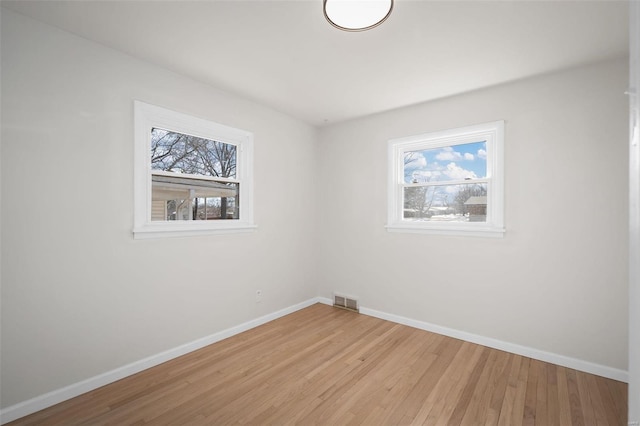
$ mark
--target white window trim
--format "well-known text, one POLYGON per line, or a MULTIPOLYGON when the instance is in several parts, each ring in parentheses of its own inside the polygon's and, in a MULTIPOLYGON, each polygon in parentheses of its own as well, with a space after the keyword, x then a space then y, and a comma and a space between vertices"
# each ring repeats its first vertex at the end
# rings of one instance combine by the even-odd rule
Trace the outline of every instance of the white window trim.
POLYGON ((253 219, 253 134, 248 132, 138 101, 134 101, 134 221, 133 234, 135 239, 140 239, 248 232, 255 230, 256 226, 253 219), (150 151, 151 147, 151 131, 154 127, 234 145, 237 147, 237 163, 236 178, 231 180, 240 182, 240 215, 238 220, 196 221, 151 221, 151 196, 152 192, 150 151))
POLYGON ((388 177, 388 218, 386 229, 390 232, 399 232, 462 236, 503 237, 505 232, 504 219, 504 121, 495 121, 471 126, 389 140, 388 145, 388 156, 389 160, 388 177), (487 177, 489 189, 488 193, 487 218, 486 222, 424 222, 405 220, 402 213, 403 209, 404 157, 404 152, 425 149, 436 148, 473 142, 487 140, 487 177))

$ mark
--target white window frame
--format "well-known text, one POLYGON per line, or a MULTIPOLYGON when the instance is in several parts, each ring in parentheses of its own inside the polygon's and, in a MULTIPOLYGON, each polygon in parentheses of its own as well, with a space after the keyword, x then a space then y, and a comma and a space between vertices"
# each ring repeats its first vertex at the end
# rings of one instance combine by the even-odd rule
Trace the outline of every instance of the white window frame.
MULTIPOLYGON (((254 230, 256 226, 253 219, 253 133, 223 125, 207 120, 138 101, 134 101, 134 219, 133 235, 135 239, 139 239, 247 232, 254 230), (205 221, 201 220, 185 221, 151 221, 152 174, 151 163, 151 128, 156 128, 217 141, 236 146, 236 176, 232 181, 240 183, 239 202, 239 219, 205 221)), ((216 180, 225 181, 225 177, 216 180)))
MULTIPOLYGON (((504 120, 486 123, 395 139, 388 141, 388 218, 386 229, 390 232, 402 232, 432 234, 466 236, 503 237, 505 232, 504 219, 504 120), (482 140, 486 141, 487 151, 487 174, 486 178, 476 180, 487 184, 488 191, 487 206, 486 222, 448 222, 407 220, 403 218, 404 198, 404 152, 455 146, 467 143, 477 142, 482 140)), ((464 184, 469 182, 463 181, 451 181, 446 184, 464 184)))

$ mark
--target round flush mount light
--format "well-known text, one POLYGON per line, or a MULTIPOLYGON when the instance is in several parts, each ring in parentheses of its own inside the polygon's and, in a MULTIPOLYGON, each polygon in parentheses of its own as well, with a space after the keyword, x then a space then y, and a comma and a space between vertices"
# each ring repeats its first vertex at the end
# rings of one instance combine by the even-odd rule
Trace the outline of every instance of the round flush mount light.
POLYGON ((363 31, 371 29, 379 25, 389 17, 393 8, 394 0, 324 0, 323 8, 325 17, 329 23, 340 30, 349 31, 363 31))

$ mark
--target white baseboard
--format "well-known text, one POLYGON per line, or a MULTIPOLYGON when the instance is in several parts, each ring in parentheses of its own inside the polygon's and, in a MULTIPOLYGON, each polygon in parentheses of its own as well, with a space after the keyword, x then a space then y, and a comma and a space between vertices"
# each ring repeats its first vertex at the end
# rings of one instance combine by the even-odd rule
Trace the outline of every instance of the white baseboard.
POLYGON ((306 301, 244 323, 180 346, 118 368, 82 381, 0 410, 0 424, 4 424, 36 412, 80 395, 165 362, 256 327, 314 304, 320 302, 319 298, 313 298, 306 301))
MULTIPOLYGON (((622 370, 566 356, 524 346, 470 333, 437 325, 363 307, 360 307, 360 313, 366 315, 386 320, 458 339, 519 355, 600 376, 627 383, 629 379, 627 371, 622 370)), ((328 298, 319 298, 318 302, 331 305, 332 301, 328 298)))

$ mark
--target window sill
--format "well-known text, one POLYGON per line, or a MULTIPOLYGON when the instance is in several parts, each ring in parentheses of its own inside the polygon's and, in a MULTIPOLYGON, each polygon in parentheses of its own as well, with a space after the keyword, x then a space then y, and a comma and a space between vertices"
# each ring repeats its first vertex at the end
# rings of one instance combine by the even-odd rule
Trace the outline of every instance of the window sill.
POLYGON ((403 223, 398 223, 384 226, 388 232, 411 233, 438 235, 477 237, 504 238, 505 228, 493 227, 489 225, 473 226, 462 226, 458 225, 446 226, 442 224, 435 225, 431 224, 403 223))
POLYGON ((149 224, 133 229, 134 239, 147 239, 162 238, 183 237, 241 233, 254 232, 258 226, 251 223, 237 222, 231 223, 215 223, 215 226, 209 223, 190 223, 160 222, 156 224, 149 224))

